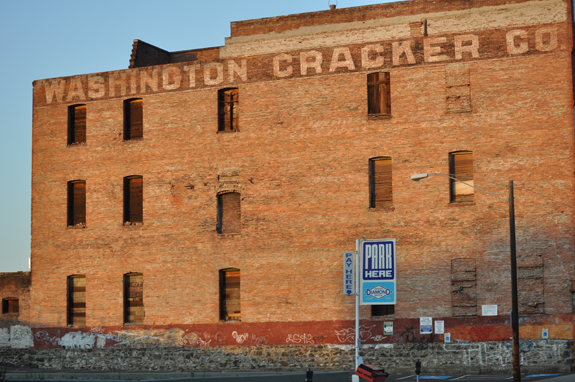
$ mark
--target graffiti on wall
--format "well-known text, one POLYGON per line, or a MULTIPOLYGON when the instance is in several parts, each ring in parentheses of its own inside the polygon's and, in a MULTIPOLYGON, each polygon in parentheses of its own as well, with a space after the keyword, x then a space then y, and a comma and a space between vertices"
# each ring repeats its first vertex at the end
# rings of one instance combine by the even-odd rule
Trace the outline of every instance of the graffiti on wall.
MULTIPOLYGON (((355 339, 355 328, 353 327, 343 329, 339 330, 335 330, 335 333, 340 343, 353 343, 355 339)), ((375 325, 371 326, 367 326, 361 325, 359 329, 359 336, 361 341, 365 341, 371 338, 372 334, 371 332, 375 325)))

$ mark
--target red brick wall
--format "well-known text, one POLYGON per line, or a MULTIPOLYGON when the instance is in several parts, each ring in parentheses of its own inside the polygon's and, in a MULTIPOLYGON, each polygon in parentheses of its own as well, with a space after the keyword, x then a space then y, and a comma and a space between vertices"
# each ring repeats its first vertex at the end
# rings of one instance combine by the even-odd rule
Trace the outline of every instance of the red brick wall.
POLYGON ((0 323, 3 327, 16 324, 20 324, 21 322, 28 323, 30 311, 30 284, 31 280, 30 276, 30 272, 16 272, 12 273, 0 273, 0 300, 8 298, 18 298, 19 314, 10 313, 1 315, 0 323))
MULTIPOLYGON (((217 134, 217 90, 230 85, 228 77, 216 87, 203 82, 190 89, 186 73, 177 88, 172 77, 157 76, 157 91, 141 85, 136 71, 115 72, 119 79, 125 73, 126 95, 110 97, 107 72, 90 85, 87 76, 58 79, 63 85, 63 99, 46 102, 46 81, 35 82, 33 151, 32 226, 32 277, 35 287, 32 291, 31 321, 40 326, 66 324, 66 275, 85 274, 87 283, 87 326, 122 326, 122 275, 131 272, 144 273, 145 325, 205 324, 226 327, 266 323, 266 330, 277 330, 287 335, 285 323, 350 322, 354 317, 353 298, 342 295, 342 253, 354 249, 356 239, 397 238, 398 298, 394 319, 448 318, 452 317, 451 260, 471 257, 476 263, 477 316, 481 316, 481 305, 498 305, 502 325, 510 309, 509 242, 507 203, 477 191, 472 204, 450 204, 448 179, 434 177, 415 184, 408 176, 422 172, 449 173, 448 153, 465 149, 473 152, 475 185, 506 199, 508 179, 516 181, 517 252, 543 256, 545 313, 558 316, 571 313, 570 281, 573 277, 573 120, 570 53, 572 44, 570 23, 564 22, 544 26, 557 29, 557 46, 550 50, 537 49, 536 34, 540 25, 479 30, 480 58, 465 53, 460 61, 450 49, 455 35, 446 35, 445 62, 430 62, 424 58, 425 36, 414 42, 415 65, 391 66, 391 40, 381 40, 386 52, 384 69, 391 72, 392 119, 368 119, 367 111, 366 69, 358 63, 362 44, 349 47, 357 69, 329 71, 333 48, 315 48, 325 56, 322 75, 273 77, 273 55, 248 56, 248 80, 239 81, 241 132, 217 134), (382 155, 393 158, 393 208, 369 210, 368 160, 382 155), (241 269, 241 324, 219 324, 218 270, 226 268, 241 269), (124 226, 122 219, 122 178, 136 174, 144 177, 144 225, 124 226), (452 63, 463 61, 469 72, 470 112, 448 113, 446 79, 452 63), (133 92, 144 100, 144 139, 135 141, 122 141, 123 99, 134 96, 130 91, 131 78, 138 80, 133 92), (241 195, 241 234, 217 234, 217 194, 233 190, 241 195), (66 181, 86 179, 87 216, 85 229, 66 228, 66 181), (81 93, 87 106, 87 144, 66 147, 67 105, 78 102, 81 93), (525 29, 529 48, 523 54, 512 54, 506 44, 507 31, 525 29), (220 182, 219 177, 237 176, 237 182, 220 182)), ((361 307, 362 318, 369 319, 369 307, 361 307)), ((296 60, 300 51, 288 51, 296 60)))

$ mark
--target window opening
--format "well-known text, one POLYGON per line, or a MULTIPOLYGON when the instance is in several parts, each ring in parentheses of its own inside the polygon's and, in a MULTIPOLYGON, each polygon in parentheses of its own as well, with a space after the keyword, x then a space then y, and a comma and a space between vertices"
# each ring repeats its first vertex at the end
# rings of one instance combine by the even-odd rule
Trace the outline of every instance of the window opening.
POLYGON ((371 316, 374 317, 390 316, 394 315, 394 305, 371 305, 371 316))
POLYGON ((218 218, 217 231, 219 234, 230 233, 241 233, 241 194, 233 192, 218 195, 218 218))
POLYGON ((86 226, 86 182, 82 180, 68 182, 68 199, 67 222, 68 226, 86 226))
POLYGON ((67 324, 75 327, 80 326, 84 326, 86 323, 86 279, 84 275, 80 275, 76 276, 68 276, 68 295, 67 324))
POLYGON ((472 152, 466 151, 451 153, 450 156, 450 176, 451 176, 459 180, 450 179, 450 188, 451 202, 474 202, 473 173, 473 156, 472 152), (461 183, 463 182, 468 184, 461 183))
POLYGON ((124 101, 124 140, 130 140, 139 139, 143 138, 143 99, 131 99, 124 101))
POLYGON ((131 176, 124 178, 124 224, 129 223, 143 223, 143 176, 131 176))
POLYGON ((73 105, 68 107, 68 145, 78 144, 86 142, 86 104, 82 105, 73 105))
POLYGON ((476 263, 473 259, 465 258, 460 258, 451 260, 451 274, 452 314, 454 317, 477 316, 477 292, 476 263))
POLYGON ((236 87, 232 89, 223 89, 218 91, 218 102, 219 104, 218 109, 219 113, 218 124, 218 131, 237 131, 239 128, 239 91, 236 87))
POLYGON ((130 273, 124 275, 124 323, 139 324, 143 324, 144 320, 143 284, 143 273, 130 273))
POLYGON ((390 77, 390 72, 380 72, 378 73, 371 73, 367 75, 368 95, 368 115, 391 115, 390 77))
POLYGON ((2 301, 2 313, 5 314, 18 314, 19 312, 19 300, 18 298, 14 298, 8 297, 9 298, 4 298, 2 301))
POLYGON ((224 270, 220 270, 220 319, 227 321, 241 321, 240 292, 240 288, 241 278, 239 269, 226 269, 224 270))
POLYGON ((392 184, 392 160, 388 157, 378 158, 370 159, 369 166, 370 205, 370 208, 385 207, 391 207, 393 203, 392 184))

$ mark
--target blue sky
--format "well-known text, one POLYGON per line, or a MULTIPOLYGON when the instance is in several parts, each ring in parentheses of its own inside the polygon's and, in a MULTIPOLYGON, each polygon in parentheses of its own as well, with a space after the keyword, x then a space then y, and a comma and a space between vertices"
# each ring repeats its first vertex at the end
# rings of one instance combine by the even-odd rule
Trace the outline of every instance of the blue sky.
MULTIPOLYGON (((226 37, 230 36, 230 22, 244 20, 324 10, 329 8, 329 0, 248 0, 244 1, 220 0, 175 0, 161 1, 139 0, 98 1, 38 0, 0 0, 0 225, 0 272, 27 271, 30 254, 31 149, 32 129, 32 81, 40 79, 124 69, 128 67, 133 39, 139 39, 169 51, 175 51, 224 45, 226 37)), ((338 8, 343 8, 387 2, 382 0, 338 0, 338 8)))

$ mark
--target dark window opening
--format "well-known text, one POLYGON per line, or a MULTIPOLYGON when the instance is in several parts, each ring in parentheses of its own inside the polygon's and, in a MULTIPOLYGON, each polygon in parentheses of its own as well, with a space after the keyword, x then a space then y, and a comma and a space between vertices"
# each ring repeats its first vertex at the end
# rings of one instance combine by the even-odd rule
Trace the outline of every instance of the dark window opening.
POLYGON ((371 73, 367 75, 368 95, 368 115, 391 115, 390 77, 390 72, 380 72, 378 73, 371 73))
POLYGON ((473 161, 473 156, 472 152, 466 151, 464 152, 456 152, 450 154, 450 176, 459 180, 450 179, 450 202, 474 202, 473 161))
POLYGON ((139 139, 143 138, 143 99, 131 99, 124 101, 124 140, 130 140, 139 139))
POLYGON ((68 226, 86 226, 86 182, 82 180, 72 181, 68 182, 68 198, 67 221, 68 226))
POLYGON ((218 210, 217 208, 218 216, 217 231, 219 234, 230 233, 241 233, 241 194, 233 192, 218 195, 218 210))
POLYGON ((85 326, 86 322, 86 278, 82 275, 75 276, 69 276, 67 280, 68 284, 68 289, 67 296, 68 300, 67 309, 67 324, 74 327, 85 326))
POLYGON ((219 271, 220 281, 220 320, 231 321, 241 321, 240 288, 241 277, 239 269, 227 269, 219 271))
POLYGON ((393 203, 392 182, 392 158, 384 157, 382 158, 378 158, 370 159, 369 164, 369 176, 370 198, 370 208, 387 207, 391 207, 393 203))
POLYGON ((371 305, 371 316, 374 317, 390 316, 394 315, 394 305, 371 305))
POLYGON ((144 320, 143 284, 143 273, 130 273, 124 275, 124 323, 137 324, 143 324, 144 320))
POLYGON ((238 131, 239 127, 239 92, 237 88, 231 89, 223 89, 218 91, 218 131, 238 131))
POLYGON ((74 105, 68 107, 68 145, 77 144, 86 142, 86 105, 74 105))
POLYGON ((2 314, 18 314, 19 312, 19 299, 17 298, 4 298, 2 301, 2 314))
POLYGON ((124 178, 124 224, 129 223, 143 223, 143 176, 131 176, 124 178))

